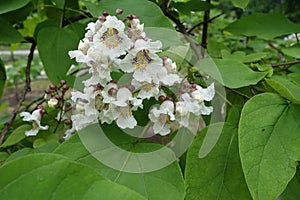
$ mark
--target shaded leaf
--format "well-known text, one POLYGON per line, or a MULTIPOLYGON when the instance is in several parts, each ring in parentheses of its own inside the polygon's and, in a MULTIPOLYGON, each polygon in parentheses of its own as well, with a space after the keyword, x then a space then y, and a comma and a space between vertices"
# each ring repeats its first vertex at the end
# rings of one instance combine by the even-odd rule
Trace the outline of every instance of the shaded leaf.
POLYGON ((199 64, 198 68, 203 71, 222 84, 228 87, 233 88, 238 88, 250 85, 254 85, 258 83, 259 81, 263 79, 267 72, 256 72, 252 70, 247 66, 241 62, 236 60, 230 59, 203 59, 199 64))
POLYGON ((209 200, 220 199, 229 200, 244 200, 251 199, 244 177, 239 157, 237 133, 237 126, 229 123, 218 123, 210 125, 201 131, 194 141, 188 151, 187 157, 185 174, 187 189, 186 200, 193 200, 206 199, 209 200), (202 145, 204 145, 204 138, 209 130, 211 133, 220 134, 217 132, 223 129, 223 130, 218 141, 210 153, 204 158, 199 158, 199 150, 202 145))
POLYGON ((275 90, 281 95, 286 98, 295 103, 300 104, 300 74, 294 73, 290 73, 292 74, 284 75, 286 76, 282 75, 281 76, 277 75, 272 76, 270 79, 266 79, 266 82, 275 90))
POLYGON ((12 0, 14 1, 10 0, 1 0, 0 9, 0 14, 8 12, 14 10, 18 9, 26 5, 26 4, 30 2, 30 0, 12 0))
POLYGON ((8 21, 1 18, 0 19, 1 28, 0 31, 0 42, 5 43, 15 43, 19 42, 24 41, 24 40, 20 33, 15 29, 12 26, 8 21))
POLYGON ((300 158, 300 151, 299 147, 300 139, 299 135, 300 129, 300 121, 299 117, 300 111, 300 106, 296 104, 289 104, 287 101, 276 94, 270 93, 265 93, 253 97, 246 103, 242 111, 239 127, 239 143, 240 155, 243 169, 248 187, 254 200, 260 199, 269 200, 274 200, 283 192, 289 182, 293 177, 296 171, 297 162, 300 158))
POLYGON ((7 163, 0 168, 0 174, 1 178, 0 187, 1 198, 4 199, 100 199, 145 199, 136 193, 122 186, 108 181, 95 171, 85 165, 71 161, 65 157, 55 154, 35 154, 22 157, 7 163))
POLYGON ((281 199, 284 200, 295 200, 299 198, 300 196, 300 174, 299 167, 297 171, 297 172, 293 178, 289 183, 284 192, 281 196, 281 199))
POLYGON ((57 27, 51 26, 49 27, 45 27, 41 29, 38 33, 37 38, 38 48, 39 54, 44 66, 47 75, 49 79, 52 83, 58 83, 62 79, 66 79, 66 74, 70 67, 73 62, 69 57, 68 52, 71 50, 77 49, 77 47, 79 40, 76 33, 68 29, 64 29, 57 27))
POLYGON ((118 17, 121 19, 125 18, 128 14, 132 14, 137 15, 140 19, 141 23, 144 23, 146 27, 162 27, 173 28, 172 24, 169 20, 163 13, 159 7, 154 3, 150 1, 146 0, 121 0, 123 1, 117 0, 101 0, 98 5, 85 1, 84 2, 84 3, 91 14, 96 17, 100 16, 104 10, 108 11, 111 15, 114 15, 117 8, 122 8, 123 10, 123 14, 118 17))
POLYGON ((266 14, 260 13, 255 13, 248 16, 243 17, 240 19, 234 22, 225 28, 225 30, 237 35, 254 36, 267 40, 280 36, 288 34, 300 32, 300 24, 296 24, 288 20, 288 18, 282 14, 278 13, 270 13, 266 14))
POLYGON ((214 6, 213 5, 209 3, 204 1, 194 0, 189 0, 191 1, 183 2, 179 2, 174 4, 173 6, 177 9, 182 13, 186 15, 188 15, 192 12, 190 11, 198 12, 208 10, 214 8, 214 6))

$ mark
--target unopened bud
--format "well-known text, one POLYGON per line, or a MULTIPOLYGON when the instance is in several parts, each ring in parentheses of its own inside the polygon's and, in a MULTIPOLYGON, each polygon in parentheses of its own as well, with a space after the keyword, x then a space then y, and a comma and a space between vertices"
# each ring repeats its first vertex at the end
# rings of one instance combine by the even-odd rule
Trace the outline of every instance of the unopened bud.
POLYGON ((67 90, 69 89, 69 86, 65 84, 62 86, 62 89, 66 91, 67 90))
POLYGON ((72 124, 72 120, 71 119, 67 119, 66 121, 65 119, 65 124, 70 125, 72 124))
POLYGON ((118 15, 123 13, 123 9, 119 8, 116 9, 116 14, 118 15))
POLYGON ((58 87, 52 84, 48 86, 50 87, 49 88, 52 90, 58 89, 56 88, 58 87))
POLYGON ((102 22, 106 21, 106 17, 103 15, 102 15, 98 17, 98 20, 102 22))
POLYGON ((52 98, 47 102, 49 107, 53 108, 58 104, 58 100, 53 98, 52 98))
POLYGON ((104 11, 103 10, 102 15, 106 17, 107 16, 110 14, 106 11, 104 11))
POLYGON ((161 103, 162 102, 167 98, 164 96, 159 96, 158 99, 161 103))
POLYGON ((60 80, 60 84, 62 85, 66 84, 66 80, 60 80))
POLYGON ((112 96, 115 96, 116 95, 118 90, 114 88, 110 88, 108 91, 108 94, 112 96))

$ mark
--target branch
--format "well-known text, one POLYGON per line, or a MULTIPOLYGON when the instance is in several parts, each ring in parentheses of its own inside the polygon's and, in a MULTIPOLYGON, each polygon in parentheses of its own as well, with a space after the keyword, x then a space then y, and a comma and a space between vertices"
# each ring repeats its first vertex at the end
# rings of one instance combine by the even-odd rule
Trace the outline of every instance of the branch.
MULTIPOLYGON (((203 25, 205 22, 203 21, 195 25, 189 30, 187 31, 190 35, 192 31, 199 26, 203 25)), ((223 12, 209 19, 206 23, 210 23, 211 22, 217 18, 223 15, 225 13, 223 12)))
POLYGON ((24 38, 28 41, 32 43, 28 57, 27 63, 25 71, 25 77, 26 77, 24 89, 23 93, 9 120, 5 125, 5 126, 0 136, 0 145, 1 145, 9 129, 12 125, 21 107, 23 102, 25 101, 26 95, 27 93, 31 91, 30 82, 31 82, 30 75, 30 70, 34 54, 34 51, 37 45, 33 38, 24 38))
POLYGON ((88 18, 92 18, 93 16, 89 13, 83 13, 85 14, 76 15, 64 20, 62 23, 62 27, 63 27, 78 21, 82 19, 88 18))
MULTIPOLYGON (((208 28, 209 20, 210 10, 206 10, 204 13, 203 24, 202 35, 201 46, 204 48, 202 49, 201 50, 201 54, 203 58, 204 56, 205 50, 207 47, 207 42, 208 32, 208 28)), ((206 0, 207 3, 209 3, 212 1, 210 0, 206 0)))
POLYGON ((272 67, 286 66, 289 65, 300 63, 300 60, 294 60, 296 61, 292 61, 283 63, 271 64, 272 67))
POLYGON ((183 35, 186 40, 190 43, 192 49, 195 53, 198 59, 201 60, 204 58, 199 50, 199 45, 196 43, 188 36, 189 34, 186 29, 184 25, 176 18, 166 10, 164 9, 162 9, 162 10, 165 15, 166 16, 174 22, 179 30, 183 35))

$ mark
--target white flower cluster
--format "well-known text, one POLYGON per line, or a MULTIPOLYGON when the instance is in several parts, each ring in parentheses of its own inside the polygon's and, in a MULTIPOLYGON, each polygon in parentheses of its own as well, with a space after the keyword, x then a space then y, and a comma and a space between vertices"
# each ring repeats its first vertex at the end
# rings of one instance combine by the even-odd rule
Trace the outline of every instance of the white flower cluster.
POLYGON ((114 120, 121 129, 133 128, 138 124, 132 113, 140 108, 143 108, 143 100, 153 98, 161 102, 160 106, 153 106, 149 113, 149 120, 154 123, 153 128, 154 132, 163 135, 170 133, 171 124, 176 121, 183 126, 188 126, 189 117, 191 113, 198 116, 202 114, 209 115, 212 111, 212 107, 205 106, 204 101, 211 101, 214 96, 214 84, 211 85, 206 89, 184 81, 176 72, 176 64, 169 58, 166 57, 160 58, 157 53, 161 52, 162 43, 159 41, 153 41, 148 37, 144 31, 144 25, 140 23, 139 19, 134 16, 128 17, 128 27, 126 28, 124 23, 116 17, 107 15, 99 17, 97 21, 88 24, 85 38, 79 43, 78 50, 68 52, 71 58, 75 58, 77 62, 83 63, 89 67, 90 78, 84 81, 84 88, 83 92, 78 91, 72 92, 72 100, 76 103, 76 107, 75 111, 71 117, 73 123, 72 129, 67 132, 67 138, 72 131, 77 131, 93 123, 112 123, 114 120), (131 74, 132 78, 131 82, 126 86, 118 84, 116 80, 111 78, 112 71, 119 71, 125 73, 131 74), (181 88, 178 96, 172 98, 167 95, 163 88, 169 88, 177 85, 181 88))

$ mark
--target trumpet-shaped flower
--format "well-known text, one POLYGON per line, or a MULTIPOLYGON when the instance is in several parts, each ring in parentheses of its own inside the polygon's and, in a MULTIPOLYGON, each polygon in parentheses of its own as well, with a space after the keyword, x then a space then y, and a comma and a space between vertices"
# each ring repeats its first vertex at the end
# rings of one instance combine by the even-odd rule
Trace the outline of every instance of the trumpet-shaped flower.
POLYGON ((40 121, 41 119, 42 114, 41 113, 41 109, 36 109, 38 110, 33 111, 31 115, 29 112, 24 112, 20 113, 20 115, 23 119, 23 121, 31 121, 32 123, 33 128, 30 130, 25 132, 25 135, 28 136, 36 136, 40 129, 41 130, 47 130, 48 128, 48 126, 42 126, 40 121))
POLYGON ((114 16, 107 16, 105 21, 102 25, 98 32, 93 36, 93 46, 98 49, 102 51, 112 59, 114 59, 126 53, 126 49, 127 50, 132 46, 132 42, 124 32, 125 27, 124 23, 120 20, 119 20, 114 16))
POLYGON ((169 134, 171 130, 170 131, 171 126, 170 122, 175 120, 174 109, 174 104, 172 101, 166 100, 158 107, 160 108, 155 107, 152 109, 150 111, 149 115, 148 115, 150 120, 154 123, 153 127, 154 133, 159 134, 163 136, 169 134))

